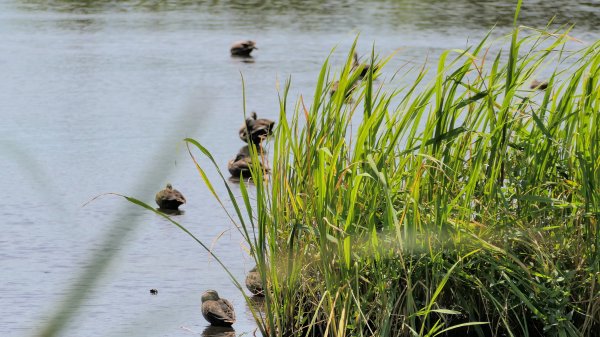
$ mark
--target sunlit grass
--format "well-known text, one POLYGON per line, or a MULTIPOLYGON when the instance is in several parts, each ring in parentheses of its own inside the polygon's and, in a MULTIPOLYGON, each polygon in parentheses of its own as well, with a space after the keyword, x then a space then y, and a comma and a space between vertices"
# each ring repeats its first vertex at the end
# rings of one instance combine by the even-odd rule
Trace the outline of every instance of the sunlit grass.
MULTIPOLYGON (((589 336, 600 329, 600 234, 597 227, 600 208, 600 136, 598 115, 600 106, 600 41, 577 52, 566 51, 568 32, 535 33, 516 26, 506 51, 490 56, 488 39, 466 50, 453 50, 442 53, 433 83, 421 83, 425 73, 419 73, 413 86, 396 91, 372 81, 386 62, 373 63, 378 70, 361 81, 352 67, 352 47, 345 66, 334 79, 326 60, 317 80, 313 104, 301 101, 289 108, 289 81, 280 95, 280 115, 272 146, 272 174, 265 180, 256 156, 253 179, 254 199, 249 198, 246 183, 241 182, 242 199, 239 204, 230 192, 239 224, 268 288, 265 314, 257 318, 264 336, 433 336, 447 334, 493 336, 589 336), (529 90, 529 83, 542 68, 555 68, 567 58, 577 59, 569 69, 553 72, 545 92, 529 90), (354 114, 363 114, 358 127, 351 127, 354 114), (338 90, 330 96, 330 84, 338 80, 338 90), (358 87, 346 98, 356 82, 358 87)), ((191 139, 187 141, 210 158, 209 151, 191 139)))

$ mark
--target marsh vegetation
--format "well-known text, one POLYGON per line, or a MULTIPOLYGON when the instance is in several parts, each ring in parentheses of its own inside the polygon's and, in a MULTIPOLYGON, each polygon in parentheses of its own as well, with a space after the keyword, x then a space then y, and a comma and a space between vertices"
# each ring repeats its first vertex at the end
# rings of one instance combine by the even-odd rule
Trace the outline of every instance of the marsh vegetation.
MULTIPOLYGON (((263 281, 267 286, 264 313, 255 312, 263 336, 272 336, 592 336, 600 330, 600 234, 597 227, 600 208, 600 120, 600 41, 574 52, 564 47, 570 31, 536 31, 516 26, 507 40, 483 41, 467 49, 443 52, 431 83, 421 83, 427 70, 422 69, 413 85, 394 89, 375 79, 388 59, 371 54, 371 69, 362 81, 353 65, 353 49, 349 51, 345 67, 335 72, 326 60, 315 85, 314 101, 288 101, 289 81, 280 93, 280 114, 271 149, 270 177, 258 164, 266 159, 253 150, 253 187, 240 181, 241 197, 230 196, 237 214, 231 214, 250 247, 263 281), (545 90, 529 89, 531 81, 542 68, 554 69, 545 90), (495 56, 489 52, 489 46, 506 42, 495 56), (336 81, 339 88, 330 96, 330 85, 336 81), (576 60, 564 70, 564 59, 576 60), (353 89, 350 102, 346 91, 353 89)), ((187 144, 211 159, 209 150, 190 138, 187 144)), ((198 158, 199 170, 211 161, 198 158)))

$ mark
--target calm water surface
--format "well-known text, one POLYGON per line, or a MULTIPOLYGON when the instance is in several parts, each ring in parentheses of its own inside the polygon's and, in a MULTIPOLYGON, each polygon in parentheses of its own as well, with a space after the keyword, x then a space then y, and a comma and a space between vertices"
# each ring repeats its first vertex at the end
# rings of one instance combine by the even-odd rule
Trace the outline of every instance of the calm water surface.
MULTIPOLYGON (((106 275, 96 274, 97 288, 88 295, 81 311, 72 319, 64 336, 166 336, 233 335, 229 332, 212 332, 200 314, 200 293, 212 287, 235 304, 238 317, 234 334, 253 333, 255 325, 246 303, 221 268, 199 245, 165 220, 140 209, 114 195, 105 195, 86 205, 94 197, 107 192, 123 193, 153 204, 154 194, 169 181, 186 195, 185 214, 176 218, 220 256, 240 279, 253 265, 242 239, 199 178, 181 140, 193 136, 212 151, 222 170, 242 145, 236 131, 242 120, 241 72, 246 80, 247 108, 274 119, 278 116, 277 87, 290 75, 293 80, 292 98, 310 97, 321 63, 336 45, 332 63, 338 66, 359 31, 359 54, 368 54, 374 41, 380 55, 399 51, 383 76, 390 77, 401 65, 420 65, 427 56, 433 62, 443 49, 462 48, 484 35, 495 24, 498 37, 510 29, 514 1, 416 1, 371 0, 301 1, 191 1, 143 0, 129 1, 7 0, 0 3, 0 175, 5 197, 0 205, 0 336, 32 336, 71 290, 81 271, 91 268, 90 258, 98 253, 114 252, 116 256, 106 275), (251 64, 228 57, 230 42, 248 38, 257 40, 259 48, 251 64), (103 244, 121 240, 127 244, 120 246, 103 244), (148 293, 153 287, 160 292, 154 297, 148 293)), ((542 28, 554 15, 558 24, 576 23, 573 35, 586 42, 599 39, 600 7, 599 1, 525 1, 521 17, 524 25, 542 28)), ((225 195, 222 184, 216 184, 219 194, 225 195)), ((216 180, 215 170, 208 172, 216 180)))

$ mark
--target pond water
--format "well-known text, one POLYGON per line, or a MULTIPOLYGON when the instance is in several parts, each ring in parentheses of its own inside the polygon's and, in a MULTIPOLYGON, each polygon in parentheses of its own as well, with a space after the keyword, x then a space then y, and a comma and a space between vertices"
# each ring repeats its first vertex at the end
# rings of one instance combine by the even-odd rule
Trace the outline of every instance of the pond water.
MULTIPOLYGON (((216 261, 191 238, 165 220, 109 192, 125 194, 153 204, 154 194, 169 181, 189 199, 177 219, 211 248, 240 280, 253 265, 243 240, 201 180, 181 139, 192 136, 211 150, 222 171, 242 144, 236 134, 243 117, 241 73, 246 81, 246 108, 272 120, 278 117, 277 89, 291 75, 292 81, 291 98, 310 97, 322 62, 336 46, 331 63, 339 65, 359 32, 358 53, 368 55, 374 42, 380 56, 399 51, 382 75, 389 77, 402 65, 421 65, 427 57, 432 63, 443 49, 466 47, 496 25, 497 37, 510 30, 515 1, 433 0, 341 0, 319 1, 130 0, 97 1, 75 0, 7 0, 0 3, 0 116, 0 178, 7 198, 0 204, 0 336, 33 336, 59 307, 72 305, 65 298, 81 288, 81 273, 92 268, 96 288, 86 292, 82 306, 61 336, 182 336, 215 335, 200 314, 200 293, 213 288, 234 303, 238 317, 234 334, 252 334, 256 326, 242 296, 216 261), (253 38, 259 47, 251 64, 229 57, 231 41, 253 38), (115 256, 104 273, 93 261, 94 257, 107 258, 115 256), (158 295, 151 295, 149 289, 158 289, 158 295)), ((542 29, 554 15, 556 24, 577 23, 572 34, 586 43, 599 39, 600 5, 597 1, 524 1, 520 23, 542 29)), ((225 198, 224 184, 216 183, 217 192, 225 198)), ((217 173, 206 164, 209 176, 216 182, 217 173)), ((238 185, 232 184, 233 193, 240 195, 238 185)))

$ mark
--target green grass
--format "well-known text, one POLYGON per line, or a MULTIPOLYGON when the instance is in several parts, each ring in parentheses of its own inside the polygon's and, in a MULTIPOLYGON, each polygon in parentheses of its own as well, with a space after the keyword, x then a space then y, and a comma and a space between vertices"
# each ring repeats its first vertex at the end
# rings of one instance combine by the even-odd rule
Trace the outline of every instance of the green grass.
MULTIPOLYGON (((600 41, 575 52, 567 50, 568 32, 539 32, 515 26, 509 45, 496 55, 490 55, 488 38, 467 50, 450 50, 441 55, 432 83, 423 83, 424 69, 411 86, 393 91, 375 79, 388 59, 373 63, 379 69, 361 81, 351 67, 354 47, 349 51, 346 64, 334 79, 327 59, 319 75, 312 104, 288 102, 289 81, 280 95, 280 116, 272 145, 272 174, 266 180, 255 159, 253 187, 241 183, 242 198, 238 201, 229 193, 237 214, 231 217, 246 238, 269 290, 263 314, 256 313, 263 336, 435 336, 468 334, 484 336, 591 336, 600 330, 600 235, 597 224, 600 211, 600 84, 600 41), (528 84, 542 69, 554 69, 546 91, 531 91, 528 84), (330 97, 329 86, 335 80, 339 81, 339 90, 330 97), (352 118, 361 113, 360 124, 352 128, 352 118), (358 87, 347 100, 348 91, 358 82, 358 87), (255 198, 251 200, 247 188, 255 189, 255 198)), ((189 138, 188 143, 210 157, 208 150, 189 138)))

